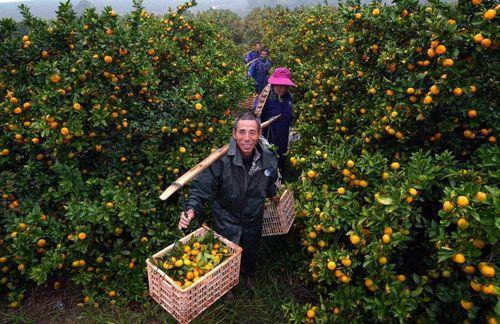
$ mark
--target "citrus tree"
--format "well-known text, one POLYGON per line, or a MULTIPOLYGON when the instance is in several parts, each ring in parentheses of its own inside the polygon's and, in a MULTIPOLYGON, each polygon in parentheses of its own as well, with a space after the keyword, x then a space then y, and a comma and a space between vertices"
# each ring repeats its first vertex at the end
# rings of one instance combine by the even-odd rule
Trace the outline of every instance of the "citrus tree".
POLYGON ((27 285, 49 283, 58 288, 67 279, 81 286, 85 303, 143 301, 146 295, 145 258, 182 234, 175 230, 180 208, 175 198, 169 203, 161 203, 158 198, 161 191, 181 174, 227 140, 231 126, 226 124, 232 108, 248 91, 249 87, 238 64, 240 58, 225 54, 235 52, 233 42, 219 35, 207 23, 183 17, 194 2, 188 2, 160 17, 145 12, 140 1, 134 1, 135 9, 128 16, 120 17, 108 6, 101 14, 90 8, 77 17, 69 1, 59 6, 56 20, 46 21, 33 17, 26 7, 20 6, 29 33, 19 37, 12 20, 1 20, 0 59, 0 188, 1 198, 0 263, 2 296, 7 296, 11 307, 18 307, 27 285))
POLYGON ((298 198, 299 229, 303 248, 302 274, 317 290, 318 303, 305 305, 290 304, 283 307, 291 322, 440 321, 477 320, 494 322, 498 314, 497 246, 500 229, 496 215, 498 210, 498 150, 497 77, 495 71, 498 28, 495 3, 490 1, 460 1, 456 5, 434 1, 424 6, 415 1, 399 1, 389 7, 376 3, 364 5, 353 1, 340 3, 337 8, 322 6, 291 11, 275 10, 276 19, 266 25, 263 42, 270 44, 276 66, 288 66, 298 86, 295 96, 295 115, 299 116, 295 126, 302 135, 302 141, 291 149, 290 164, 302 175, 295 187, 298 198))

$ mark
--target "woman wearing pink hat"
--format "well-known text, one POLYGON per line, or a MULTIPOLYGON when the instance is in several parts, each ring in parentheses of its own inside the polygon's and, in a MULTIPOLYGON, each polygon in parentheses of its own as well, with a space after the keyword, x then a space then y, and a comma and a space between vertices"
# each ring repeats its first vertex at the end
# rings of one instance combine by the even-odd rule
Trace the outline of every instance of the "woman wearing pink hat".
MULTIPOLYGON (((280 67, 275 70, 273 74, 267 81, 272 86, 268 96, 262 109, 260 117, 262 122, 267 120, 276 115, 281 115, 281 117, 268 127, 264 134, 268 141, 277 147, 278 161, 280 170, 283 170, 285 163, 285 155, 288 149, 289 129, 291 125, 293 116, 292 112, 293 98, 289 90, 290 87, 296 87, 295 83, 291 80, 291 74, 288 68, 280 67)), ((260 99, 261 94, 256 99, 254 103, 254 112, 260 99)))

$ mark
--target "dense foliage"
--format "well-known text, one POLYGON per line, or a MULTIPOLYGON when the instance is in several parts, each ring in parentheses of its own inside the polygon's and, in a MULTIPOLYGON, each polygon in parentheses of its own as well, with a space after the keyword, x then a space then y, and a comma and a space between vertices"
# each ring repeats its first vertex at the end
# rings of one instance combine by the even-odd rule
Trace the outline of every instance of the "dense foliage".
POLYGON ((175 226, 180 211, 175 196, 168 204, 158 200, 159 193, 178 176, 226 140, 231 128, 226 122, 231 110, 249 90, 237 57, 225 55, 236 50, 233 43, 216 34, 213 27, 201 21, 184 19, 183 14, 193 3, 187 3, 161 17, 147 14, 138 0, 130 16, 120 17, 109 7, 99 14, 90 8, 79 18, 69 3, 61 3, 55 21, 43 21, 33 17, 25 7, 23 13, 30 33, 16 38, 15 24, 8 20, 1 21, 3 39, 0 44, 0 147, 1 239, 0 243, 1 291, 16 308, 27 285, 49 282, 58 287, 63 279, 68 278, 82 286, 85 301, 102 301, 105 297, 114 302, 140 300, 146 295, 145 258, 179 236, 175 226))
POLYGON ((61 4, 56 21, 41 21, 23 11, 29 34, 20 37, 11 19, 0 23, 0 126, 0 185, 1 199, 0 290, 6 292, 12 307, 17 307, 27 286, 49 282, 57 287, 65 277, 82 286, 85 303, 143 301, 146 291, 144 259, 181 234, 174 229, 179 209, 174 198, 170 204, 159 203, 158 192, 227 138, 230 128, 226 123, 232 107, 250 92, 239 56, 258 40, 270 48, 274 66, 288 66, 298 86, 294 93, 296 125, 302 139, 291 147, 288 166, 300 175, 294 186, 301 248, 292 259, 300 259, 299 274, 314 289, 315 303, 282 305, 289 322, 495 322, 500 314, 498 299, 499 180, 498 115, 498 6, 491 0, 466 0, 453 4, 404 0, 389 6, 343 2, 338 7, 320 6, 290 10, 283 7, 256 9, 244 19, 215 10, 195 16, 185 13, 191 2, 160 18, 145 12, 138 1, 132 15, 118 18, 110 7, 100 14, 90 10, 78 18, 69 4, 61 4), (236 49, 234 42, 245 44, 245 49, 236 49))
POLYGON ((263 41, 269 44, 277 65, 289 66, 299 85, 295 113, 300 116, 296 127, 303 136, 300 145, 294 147, 289 163, 301 173, 301 181, 296 185, 304 261, 302 274, 315 284, 319 302, 315 305, 287 305, 285 309, 291 322, 406 321, 410 319, 423 322, 495 319, 495 306, 498 313, 498 275, 494 273, 498 263, 499 212, 498 171, 498 81, 495 66, 498 62, 498 28, 495 5, 492 1, 461 1, 455 5, 434 2, 425 6, 412 1, 399 1, 394 5, 343 3, 337 8, 319 7, 291 11, 283 8, 272 11, 263 41))

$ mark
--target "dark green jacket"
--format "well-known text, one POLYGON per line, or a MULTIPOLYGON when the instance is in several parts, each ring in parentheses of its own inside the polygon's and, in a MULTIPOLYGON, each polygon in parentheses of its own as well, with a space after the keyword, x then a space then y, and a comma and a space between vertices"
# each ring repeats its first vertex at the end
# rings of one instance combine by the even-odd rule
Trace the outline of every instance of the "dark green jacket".
POLYGON ((273 153, 259 141, 256 147, 253 167, 249 170, 245 169, 240 151, 234 139, 231 139, 227 153, 208 168, 198 175, 192 182, 185 208, 194 210, 196 215, 201 215, 203 211, 203 202, 211 200, 215 231, 234 242, 239 242, 242 227, 262 227, 264 201, 266 197, 271 197, 277 194, 277 188, 275 184, 277 177, 277 161, 273 153))

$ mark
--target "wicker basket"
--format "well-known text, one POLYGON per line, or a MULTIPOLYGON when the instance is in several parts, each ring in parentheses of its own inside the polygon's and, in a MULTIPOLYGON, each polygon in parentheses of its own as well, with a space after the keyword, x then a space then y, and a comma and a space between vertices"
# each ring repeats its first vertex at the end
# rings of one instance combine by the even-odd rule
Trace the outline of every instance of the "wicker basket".
POLYGON ((251 94, 244 100, 238 103, 238 109, 242 111, 249 110, 253 110, 253 107, 255 99, 257 96, 257 94, 251 94))
MULTIPOLYGON (((190 286, 183 289, 179 287, 175 284, 173 279, 168 276, 149 259, 146 260, 150 295, 157 302, 177 320, 181 323, 188 323, 196 317, 232 288, 238 284, 240 268, 242 248, 216 233, 213 234, 227 247, 232 255, 203 276, 196 282, 190 286)), ((202 227, 181 239, 182 244, 189 241, 192 236, 199 237, 204 235, 209 229, 202 227)), ((174 243, 151 257, 153 258, 160 258, 173 248, 174 243)))
POLYGON ((287 234, 288 233, 295 218, 294 200, 293 193, 290 189, 286 189, 282 195, 281 195, 279 203, 277 204, 270 202, 266 203, 264 208, 264 212, 262 236, 267 236, 287 234))

